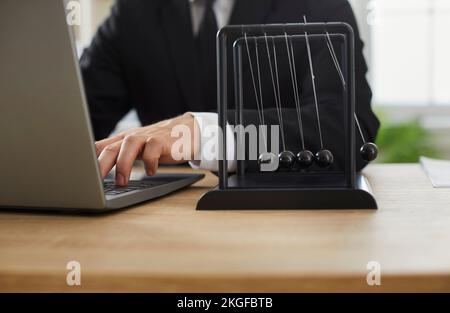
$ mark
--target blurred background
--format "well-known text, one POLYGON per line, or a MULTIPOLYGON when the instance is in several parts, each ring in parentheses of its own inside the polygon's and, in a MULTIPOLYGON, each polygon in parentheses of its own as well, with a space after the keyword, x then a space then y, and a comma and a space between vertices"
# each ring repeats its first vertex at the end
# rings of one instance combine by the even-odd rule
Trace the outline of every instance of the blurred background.
MULTIPOLYGON (((370 71, 368 75, 374 94, 373 106, 382 123, 382 128, 377 140, 381 154, 378 162, 397 163, 417 162, 420 155, 450 159, 450 35, 450 0, 350 0, 356 14, 362 37, 366 45, 364 53, 369 64, 370 71)), ((89 44, 98 26, 109 13, 113 0, 78 0, 81 8, 81 25, 76 28, 77 44, 79 53, 89 44)), ((119 125, 118 128, 128 128, 138 125, 135 113, 131 112, 119 125)))

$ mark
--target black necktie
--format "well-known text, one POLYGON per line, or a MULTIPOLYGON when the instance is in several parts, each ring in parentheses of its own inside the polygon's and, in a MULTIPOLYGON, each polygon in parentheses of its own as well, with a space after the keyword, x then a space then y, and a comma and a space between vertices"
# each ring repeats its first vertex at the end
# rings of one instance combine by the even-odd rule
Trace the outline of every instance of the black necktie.
POLYGON ((204 10, 204 14, 197 37, 197 43, 201 80, 204 97, 204 110, 207 111, 216 110, 217 99, 216 92, 217 88, 216 84, 217 80, 216 73, 216 36, 218 28, 216 17, 213 8, 214 0, 203 0, 205 5, 204 10))

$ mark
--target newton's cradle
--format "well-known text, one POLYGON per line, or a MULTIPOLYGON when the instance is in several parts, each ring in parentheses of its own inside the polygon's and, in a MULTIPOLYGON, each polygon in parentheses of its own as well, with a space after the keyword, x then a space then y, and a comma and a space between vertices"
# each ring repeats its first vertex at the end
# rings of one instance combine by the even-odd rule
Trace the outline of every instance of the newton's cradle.
POLYGON ((255 101, 260 125, 265 125, 264 101, 261 84, 261 58, 264 56, 269 67, 268 75, 271 80, 281 138, 282 152, 277 155, 268 151, 266 137, 262 140, 265 146, 260 154, 257 162, 261 168, 278 160, 279 171, 255 172, 247 171, 246 160, 237 160, 237 172, 229 175, 226 148, 227 132, 223 132, 219 152, 219 186, 205 194, 198 203, 197 210, 246 210, 281 209, 377 209, 377 204, 372 194, 369 183, 365 177, 356 171, 356 158, 360 157, 369 163, 377 157, 378 151, 376 144, 366 141, 355 111, 355 54, 353 29, 347 23, 308 23, 304 16, 304 23, 288 24, 226 26, 219 32, 217 41, 218 59, 218 93, 219 125, 225 130, 228 122, 229 98, 230 87, 234 87, 236 125, 243 125, 244 98, 243 93, 243 75, 244 59, 248 64, 251 81, 249 85, 255 101), (337 71, 342 87, 344 143, 344 165, 342 171, 328 170, 335 161, 334 155, 324 144, 322 128, 327 126, 320 123, 320 104, 314 69, 314 57, 311 46, 311 40, 324 44, 334 65, 333 71, 337 71), (304 118, 300 101, 296 64, 296 55, 293 42, 304 42, 306 49, 308 69, 311 82, 320 149, 314 152, 308 149, 304 137, 304 118), (286 149, 281 96, 280 97, 279 60, 284 57, 288 60, 291 90, 294 100, 300 134, 298 151, 290 151, 286 149), (356 136, 361 136, 363 144, 360 150, 360 156, 355 154, 356 136), (265 49, 265 55, 261 55, 258 49, 265 49), (228 75, 232 64, 233 76, 228 75), (283 51, 278 50, 280 45, 284 45, 283 51), (339 59, 337 51, 341 51, 339 59), (321 169, 317 172, 313 167, 321 169))

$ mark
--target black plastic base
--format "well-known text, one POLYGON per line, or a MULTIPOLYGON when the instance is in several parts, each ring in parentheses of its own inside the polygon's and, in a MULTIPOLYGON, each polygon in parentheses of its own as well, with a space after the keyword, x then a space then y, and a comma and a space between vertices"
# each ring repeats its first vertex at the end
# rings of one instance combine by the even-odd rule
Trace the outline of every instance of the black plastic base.
POLYGON ((364 176, 357 174, 356 189, 336 188, 294 189, 272 189, 264 188, 262 189, 238 188, 223 190, 216 188, 206 193, 199 201, 197 205, 197 210, 302 210, 325 209, 329 210, 346 209, 377 209, 377 204, 372 194, 371 189, 367 180, 364 176))

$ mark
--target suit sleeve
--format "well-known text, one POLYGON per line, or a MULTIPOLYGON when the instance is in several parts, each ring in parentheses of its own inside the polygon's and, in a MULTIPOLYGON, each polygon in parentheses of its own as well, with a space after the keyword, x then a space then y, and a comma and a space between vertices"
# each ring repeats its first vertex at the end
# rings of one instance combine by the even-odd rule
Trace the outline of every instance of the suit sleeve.
MULTIPOLYGON (((315 73, 319 106, 319 111, 324 148, 332 151, 335 157, 334 169, 343 169, 345 150, 344 143, 344 124, 342 106, 342 86, 325 42, 319 44, 311 42, 312 46, 312 54, 315 73)), ((360 38, 358 29, 352 8, 347 0, 331 0, 329 1, 317 1, 307 21, 312 22, 345 22, 351 25, 355 32, 356 107, 356 112, 360 120, 366 140, 374 141, 379 127, 379 123, 371 108, 371 102, 372 94, 366 78, 367 67, 363 54, 363 43, 360 38)), ((297 62, 297 72, 300 79, 299 83, 303 128, 306 148, 314 152, 320 149, 319 129, 318 125, 308 60, 302 62, 297 62)), ((296 153, 300 150, 301 144, 300 130, 296 108, 283 108, 284 131, 286 140, 286 148, 296 153)), ((358 132, 356 134, 356 160, 358 172, 368 164, 360 158, 359 152, 362 142, 358 132)), ((266 124, 279 125, 277 113, 275 108, 265 108, 266 124)), ((258 124, 258 112, 253 110, 245 110, 244 115, 245 124, 253 123, 258 124)), ((306 51, 297 50, 296 54, 297 60, 306 60, 306 51)), ((230 120, 234 118, 231 111, 230 120)))
POLYGON ((112 8, 111 14, 98 30, 89 48, 85 50, 81 58, 80 64, 84 82, 95 138, 98 140, 108 137, 122 117, 126 115, 131 109, 121 63, 120 51, 121 31, 121 27, 123 27, 122 14, 123 9, 120 0, 112 8))

